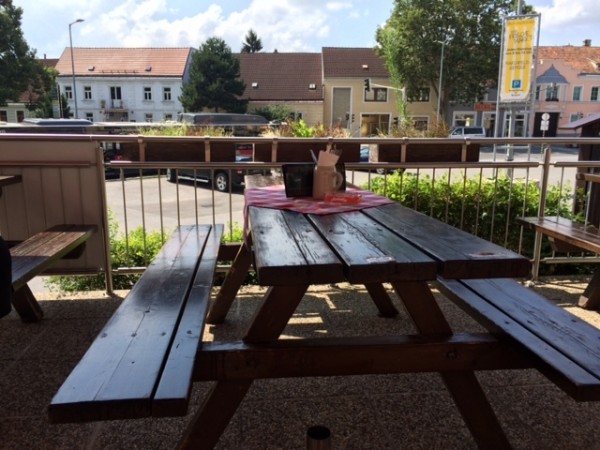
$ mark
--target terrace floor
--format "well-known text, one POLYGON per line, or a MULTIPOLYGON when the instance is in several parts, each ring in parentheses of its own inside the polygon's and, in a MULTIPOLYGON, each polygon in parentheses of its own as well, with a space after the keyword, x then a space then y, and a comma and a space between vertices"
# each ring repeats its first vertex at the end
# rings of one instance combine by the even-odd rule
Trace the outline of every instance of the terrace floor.
MULTIPOLYGON (((324 425, 332 431, 332 449, 475 449, 475 444, 437 374, 410 374, 346 377, 262 380, 255 382, 218 444, 219 449, 306 449, 306 430, 313 425, 324 425)), ((46 316, 40 324, 22 324, 14 312, 0 321, 0 449, 169 449, 175 447, 182 430, 211 383, 197 383, 194 388, 192 409, 185 418, 128 420, 81 424, 51 425, 46 420, 46 406, 60 385, 117 306, 125 293, 111 297, 94 292, 62 297, 48 293, 38 294, 46 316)), ((535 370, 480 373, 479 377, 514 449, 600 449, 600 403, 576 403, 535 370)), ((342 335, 352 328, 367 334, 412 332, 412 325, 403 313, 394 319, 379 318, 364 290, 345 285, 317 287, 310 290, 283 334, 290 336, 342 335)), ((600 327, 600 315, 574 306, 585 284, 580 280, 545 280, 536 287, 550 299, 600 327)), ((217 330, 207 327, 204 339, 240 337, 247 319, 257 301, 260 288, 245 288, 236 301, 226 323, 217 330)), ((442 297, 438 297, 453 326, 459 330, 478 330, 479 326, 442 297)))

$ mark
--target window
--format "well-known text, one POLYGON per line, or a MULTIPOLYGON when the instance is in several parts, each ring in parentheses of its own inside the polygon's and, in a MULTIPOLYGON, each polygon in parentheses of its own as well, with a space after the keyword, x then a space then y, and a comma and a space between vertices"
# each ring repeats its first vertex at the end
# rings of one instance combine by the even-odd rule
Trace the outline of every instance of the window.
POLYGON ((370 92, 365 90, 364 101, 369 102, 387 102, 387 88, 371 88, 370 92))
POLYGON ((412 119, 414 128, 421 131, 425 131, 428 129, 429 119, 427 116, 413 116, 412 119))
POLYGON ((16 113, 17 117, 17 122, 23 122, 24 118, 25 118, 24 111, 20 110, 19 109, 16 113))
POLYGON ((5 110, 0 110, 0 121, 7 122, 8 120, 7 115, 7 111, 5 110))
POLYGON ((410 102, 429 102, 430 100, 430 89, 428 88, 420 88, 413 92, 409 95, 408 100, 410 102))
POLYGON ((167 121, 172 121, 173 119, 173 114, 171 113, 165 113, 164 116, 164 120, 167 121))
POLYGON ((169 87, 163 87, 163 100, 166 101, 171 101, 172 99, 171 92, 171 88, 169 87))
POLYGON ((153 122, 153 114, 151 113, 145 113, 145 122, 153 122))
POLYGON ((151 87, 144 87, 144 99, 145 101, 149 101, 152 100, 152 94, 151 87))
POLYGON ((92 91, 91 86, 84 86, 84 99, 87 100, 92 100, 92 91))
POLYGON ((582 86, 574 86, 573 91, 572 101, 581 101, 582 93, 582 86))
POLYGON ((535 90, 535 100, 538 101, 540 100, 540 96, 541 86, 537 85, 536 85, 535 90))
POLYGON ((65 86, 64 93, 65 97, 70 100, 73 99, 73 95, 72 86, 65 86))
POLYGON ((591 88, 590 100, 593 101, 598 101, 599 86, 598 88, 597 86, 591 88))
POLYGON ((114 100, 120 100, 122 99, 121 94, 121 87, 119 86, 112 86, 114 87, 110 87, 111 99, 114 100))
POLYGON ((579 113, 574 113, 570 114, 570 122, 574 122, 582 118, 583 116, 583 114, 579 113))
POLYGON ((546 87, 546 96, 545 100, 548 101, 558 101, 559 99, 559 86, 554 83, 552 83, 546 87))
POLYGON ((94 117, 93 113, 89 112, 88 112, 86 113, 85 114, 85 118, 90 121, 92 122, 94 121, 94 117))

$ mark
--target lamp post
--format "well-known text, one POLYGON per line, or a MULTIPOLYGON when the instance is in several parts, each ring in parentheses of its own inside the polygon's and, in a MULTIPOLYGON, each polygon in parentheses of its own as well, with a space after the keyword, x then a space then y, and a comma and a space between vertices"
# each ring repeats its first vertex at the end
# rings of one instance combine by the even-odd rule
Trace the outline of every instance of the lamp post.
POLYGON ((443 41, 435 41, 442 44, 441 51, 440 64, 439 77, 438 88, 437 111, 437 116, 439 121, 440 117, 441 104, 442 90, 443 67, 444 61, 444 53, 446 42, 445 40, 443 41))
POLYGON ((72 34, 71 29, 73 24, 79 23, 85 21, 82 19, 78 19, 68 25, 69 29, 70 55, 71 54, 72 77, 73 91, 73 95, 75 111, 75 118, 78 118, 78 112, 77 95, 75 75, 75 69, 73 53, 72 34))

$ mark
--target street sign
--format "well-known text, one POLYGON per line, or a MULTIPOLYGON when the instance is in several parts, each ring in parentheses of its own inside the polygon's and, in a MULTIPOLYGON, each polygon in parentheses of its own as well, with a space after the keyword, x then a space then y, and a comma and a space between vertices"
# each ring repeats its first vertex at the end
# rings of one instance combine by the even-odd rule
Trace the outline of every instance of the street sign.
POLYGON ((550 118, 550 114, 546 112, 542 114, 542 117, 541 115, 543 121, 548 121, 550 118))

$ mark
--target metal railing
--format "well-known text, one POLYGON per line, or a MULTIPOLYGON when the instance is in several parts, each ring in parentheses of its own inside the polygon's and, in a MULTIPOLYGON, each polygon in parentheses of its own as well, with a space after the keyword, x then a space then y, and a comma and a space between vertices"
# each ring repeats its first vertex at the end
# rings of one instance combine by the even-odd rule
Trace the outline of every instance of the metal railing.
MULTIPOLYGON (((521 229, 518 242, 513 242, 515 224, 512 218, 516 215, 531 215, 531 201, 537 206, 543 203, 550 189, 553 195, 564 193, 570 204, 561 204, 562 211, 573 211, 575 196, 575 175, 577 171, 600 169, 599 161, 579 161, 577 147, 584 145, 600 145, 600 139, 586 138, 539 139, 531 138, 456 139, 386 138, 311 139, 233 138, 173 138, 149 136, 79 135, 59 138, 64 139, 95 141, 101 148, 109 142, 136 149, 139 161, 105 161, 105 169, 118 172, 119 176, 105 181, 106 207, 126 237, 133 230, 141 227, 144 234, 155 230, 165 234, 178 225, 194 223, 226 223, 226 235, 233 236, 243 225, 243 189, 231 187, 227 192, 216 192, 208 183, 198 180, 167 181, 166 170, 207 170, 212 174, 223 169, 232 180, 235 171, 255 169, 280 171, 283 162, 214 162, 219 146, 233 144, 261 146, 275 159, 285 143, 293 142, 309 143, 316 150, 331 146, 365 145, 375 149, 382 144, 397 144, 400 153, 409 146, 460 143, 465 149, 472 144, 482 145, 478 161, 433 162, 409 162, 401 159, 395 162, 346 162, 347 182, 403 200, 406 205, 502 245, 512 248, 538 261, 558 263, 578 261, 597 262, 597 258, 586 255, 551 255, 542 259, 530 247, 521 229), (158 158, 151 154, 152 148, 166 147, 174 142, 183 142, 203 155, 201 160, 189 161, 169 158, 168 152, 158 158), (516 196, 528 197, 527 203, 504 205, 507 200, 516 196), (385 169, 386 175, 376 174, 377 169, 385 169)), ((128 273, 142 271, 143 267, 107 267, 109 277, 114 273, 128 273)), ((51 140, 56 137, 45 135, 13 135, 9 139, 51 140)), ((534 214, 544 214, 538 210, 534 214)))

